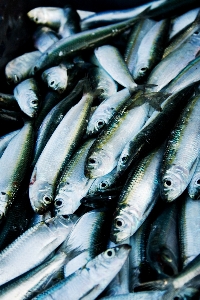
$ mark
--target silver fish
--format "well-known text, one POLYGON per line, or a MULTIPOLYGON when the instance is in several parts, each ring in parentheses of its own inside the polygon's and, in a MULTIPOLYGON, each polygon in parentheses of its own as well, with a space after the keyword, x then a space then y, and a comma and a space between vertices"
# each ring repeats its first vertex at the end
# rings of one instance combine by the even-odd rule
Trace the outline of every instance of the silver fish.
POLYGON ((17 239, 0 253, 0 285, 1 285, 17 277, 33 268, 37 266, 47 258, 67 237, 77 217, 73 215, 66 218, 62 217, 57 217, 47 220, 36 225, 28 230, 17 239))
POLYGON ((52 67, 46 70, 42 73, 42 78, 44 82, 48 85, 48 87, 58 92, 59 93, 63 93, 65 90, 67 86, 68 80, 67 68, 66 67, 64 64, 60 64, 59 66, 52 67))
POLYGON ((14 95, 22 111, 30 117, 32 118, 36 116, 37 112, 38 112, 40 99, 38 87, 37 83, 34 78, 30 78, 23 81, 16 86, 14 90, 14 95))
POLYGON ((34 42, 34 47, 39 50, 39 51, 43 53, 44 52, 52 45, 59 40, 59 37, 57 33, 48 27, 39 27, 36 31, 33 36, 34 42))
POLYGON ((127 258, 129 252, 131 247, 125 244, 126 245, 121 245, 114 248, 111 248, 100 254, 90 261, 82 268, 77 271, 70 276, 61 281, 57 284, 42 294, 34 298, 34 300, 53 299, 57 299, 62 300, 66 299, 70 300, 87 299, 95 299, 105 288, 113 278, 119 271, 127 258))

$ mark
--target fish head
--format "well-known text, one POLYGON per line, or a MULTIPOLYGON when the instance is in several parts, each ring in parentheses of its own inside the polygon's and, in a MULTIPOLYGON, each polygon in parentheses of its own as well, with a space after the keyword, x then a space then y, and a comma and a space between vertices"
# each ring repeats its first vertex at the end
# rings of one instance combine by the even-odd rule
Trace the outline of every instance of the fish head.
POLYGON ((200 200, 200 173, 196 173, 193 177, 189 185, 188 192, 190 196, 190 198, 198 200, 199 198, 200 200))
POLYGON ((34 21, 37 24, 45 24, 46 22, 46 20, 44 12, 42 8, 38 7, 39 8, 35 8, 29 11, 27 14, 30 20, 34 21))
POLYGON ((42 75, 42 79, 48 84, 48 87, 60 93, 63 93, 65 90, 67 86, 68 81, 67 70, 67 69, 61 66, 57 66, 48 69, 44 71, 42 75))
POLYGON ((130 157, 129 150, 127 147, 127 145, 126 145, 121 154, 118 161, 117 166, 117 172, 120 172, 121 173, 126 170, 127 166, 128 166, 128 162, 130 157))
POLYGON ((6 212, 9 205, 10 199, 10 198, 8 194, 2 191, 1 193, 0 191, 0 221, 3 218, 6 212))
POLYGON ((112 242, 116 243, 120 243, 124 241, 128 238, 133 235, 133 234, 138 228, 139 221, 136 216, 135 216, 124 210, 121 210, 114 218, 112 225, 110 238, 112 242))
POLYGON ((166 171, 164 176, 162 177, 161 182, 161 196, 164 200, 171 201, 172 201, 181 195, 186 188, 188 184, 189 178, 189 174, 188 170, 181 166, 177 165, 172 165, 172 167, 166 171))
POLYGON ((30 89, 32 88, 28 88, 24 85, 23 87, 20 83, 21 86, 19 87, 17 86, 14 91, 14 95, 22 111, 26 114, 31 117, 33 117, 36 115, 39 108, 39 100, 37 95, 34 90, 30 89))
POLYGON ((53 189, 52 185, 45 181, 41 180, 35 180, 32 184, 32 181, 29 186, 29 194, 30 200, 32 207, 36 213, 41 214, 42 214, 50 209, 49 208, 53 200, 53 189))
POLYGON ((76 210, 78 208, 77 203, 77 201, 75 201, 76 197, 76 193, 74 191, 70 192, 65 192, 59 191, 59 192, 54 201, 54 206, 55 214, 58 215, 64 215, 73 214, 76 210))
POLYGON ((134 80, 141 81, 148 75, 149 69, 148 65, 144 63, 143 63, 139 64, 139 65, 135 67, 134 76, 133 75, 134 79, 134 80))
POLYGON ((92 117, 88 124, 86 133, 89 135, 95 134, 100 132, 100 131, 104 126, 106 124, 104 118, 100 116, 92 116, 92 117))
POLYGON ((101 151, 95 152, 95 151, 90 155, 88 157, 86 161, 85 170, 85 176, 91 179, 103 176, 109 173, 116 167, 117 161, 110 151, 105 151, 102 149, 101 151))

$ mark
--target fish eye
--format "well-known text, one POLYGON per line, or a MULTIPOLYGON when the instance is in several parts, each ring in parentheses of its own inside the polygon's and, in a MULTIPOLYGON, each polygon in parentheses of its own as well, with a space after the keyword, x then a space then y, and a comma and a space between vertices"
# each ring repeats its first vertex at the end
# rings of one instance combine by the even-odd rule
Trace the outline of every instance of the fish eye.
POLYGON ((114 256, 115 254, 115 253, 114 249, 108 249, 105 253, 106 257, 110 258, 114 256))
POLYGON ((65 218, 66 220, 70 220, 70 216, 68 215, 62 215, 64 219, 65 218))
POLYGON ((45 195, 43 198, 44 203, 46 204, 50 204, 51 202, 51 201, 50 197, 49 197, 45 195))
POLYGON ((123 219, 121 218, 117 218, 115 221, 115 226, 118 228, 122 228, 120 227, 124 226, 125 223, 123 219))
POLYGON ((122 159, 121 159, 123 163, 127 162, 129 157, 128 155, 124 156, 123 155, 122 159))
POLYGON ((96 162, 97 161, 93 158, 89 158, 89 160, 88 160, 90 164, 95 164, 96 162))
POLYGON ((100 121, 98 121, 97 124, 98 128, 102 128, 104 126, 105 122, 102 120, 100 121))
POLYGON ((173 183, 169 180, 166 180, 164 183, 164 187, 170 187, 172 184, 173 183))
POLYGON ((37 18, 39 17, 35 17, 34 20, 36 22, 38 22, 39 19, 37 18))
POLYGON ((144 72, 148 70, 148 68, 146 67, 144 67, 140 69, 142 70, 140 71, 144 72))
POLYGON ((197 179, 196 182, 197 185, 200 185, 200 179, 197 179))
POLYGON ((59 199, 55 201, 55 206, 57 207, 61 207, 63 203, 64 202, 60 199, 59 199))
POLYGON ((107 186, 107 182, 101 182, 100 187, 102 188, 106 188, 107 186))
POLYGON ((32 100, 31 103, 34 104, 38 104, 38 100, 32 100))
POLYGON ((50 86, 53 86, 55 83, 55 81, 51 81, 50 84, 50 86))
POLYGON ((194 34, 194 35, 198 35, 199 33, 199 31, 195 31, 194 34))

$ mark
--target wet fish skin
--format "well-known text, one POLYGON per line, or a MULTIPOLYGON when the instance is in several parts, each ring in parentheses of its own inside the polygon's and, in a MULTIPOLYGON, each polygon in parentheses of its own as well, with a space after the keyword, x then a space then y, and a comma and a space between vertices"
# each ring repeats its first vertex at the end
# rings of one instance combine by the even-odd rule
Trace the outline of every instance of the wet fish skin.
POLYGON ((64 11, 66 21, 62 23, 58 31, 58 32, 62 38, 68 37, 77 33, 81 31, 80 28, 80 17, 77 11, 70 6, 65 6, 64 11))
POLYGON ((30 162, 33 149, 34 135, 33 126, 31 122, 27 122, 23 127, 11 140, 3 154, 0 160, 0 168, 2 172, 0 182, 0 218, 2 219, 15 198, 20 187, 23 179, 25 175, 30 162))
POLYGON ((7 79, 8 83, 12 83, 17 84, 26 79, 29 77, 30 77, 30 72, 35 62, 41 55, 40 51, 34 51, 32 52, 26 53, 12 60, 6 65, 5 70, 5 75, 7 79))
POLYGON ((41 24, 51 27, 49 28, 57 29, 59 28, 61 24, 65 22, 65 14, 63 9, 58 7, 38 7, 31 10, 27 13, 28 17, 37 24, 41 24))
POLYGON ((14 89, 14 95, 22 111, 30 117, 33 118, 35 117, 38 111, 39 107, 40 97, 39 92, 38 85, 35 79, 33 78, 29 78, 31 79, 27 79, 18 84, 14 89))
POLYGON ((0 275, 0 285, 1 285, 17 277, 35 267, 45 260, 67 237, 74 223, 77 219, 77 217, 73 215, 66 218, 62 217, 56 217, 45 221, 40 223, 33 227, 28 230, 0 253, 0 265, 2 271, 0 275))
POLYGON ((44 52, 52 45, 59 40, 59 37, 57 33, 53 30, 48 27, 42 26, 43 27, 38 27, 34 34, 33 33, 34 47, 37 49, 41 52, 43 53, 44 52))
POLYGON ((169 19, 165 19, 158 22, 150 28, 150 29, 143 38, 138 49, 137 54, 133 76, 134 80, 139 83, 139 82, 143 82, 144 78, 145 80, 149 74, 154 67, 161 60, 164 50, 168 37, 169 32, 170 20, 169 19))
POLYGON ((84 174, 84 170, 85 160, 89 149, 94 141, 94 139, 90 139, 83 144, 72 157, 66 167, 57 185, 56 191, 54 199, 54 210, 56 215, 66 215, 74 213, 80 205, 80 201, 87 193, 93 181, 92 179, 88 179, 84 174))
POLYGON ((71 108, 54 131, 41 154, 35 166, 30 180, 29 189, 29 195, 32 207, 36 213, 42 214, 48 210, 53 200, 57 182, 59 179, 66 165, 79 143, 86 129, 87 124, 93 99, 93 95, 89 89, 84 94, 79 102, 71 108))
POLYGON ((113 79, 126 88, 127 88, 131 91, 135 89, 136 89, 137 85, 134 81, 124 60, 119 51, 116 47, 109 45, 104 45, 97 48, 95 48, 94 52, 96 57, 101 65, 110 75, 113 79))
POLYGON ((29 299, 39 293, 43 291, 58 271, 62 268, 66 261, 66 254, 62 252, 57 254, 50 259, 45 262, 27 273, 22 275, 13 281, 8 283, 1 288, 0 289, 0 296, 2 300, 7 300, 11 299, 22 300, 29 299))
POLYGON ((164 150, 162 145, 162 147, 153 151, 141 160, 138 164, 134 166, 129 175, 120 195, 118 200, 116 209, 114 213, 112 224, 110 239, 115 243, 120 243, 124 240, 133 235, 136 231, 141 225, 147 217, 152 209, 159 196, 159 175, 160 167, 164 150))
POLYGON ((196 169, 192 178, 187 188, 189 196, 194 200, 198 200, 200 197, 200 160, 197 165, 196 169))
POLYGON ((140 131, 124 148, 119 158, 117 168, 119 172, 123 172, 127 169, 129 165, 135 162, 149 153, 150 150, 159 145, 170 133, 176 121, 178 116, 190 97, 193 95, 194 90, 192 86, 184 89, 175 94, 168 97, 161 105, 162 112, 154 111, 152 115, 148 120, 140 131))
POLYGON ((67 68, 63 65, 61 64, 58 66, 52 67, 46 70, 42 73, 42 78, 44 82, 48 85, 48 87, 58 92, 59 93, 63 93, 65 90, 67 86, 68 80, 67 72, 67 68))
POLYGON ((181 263, 181 267, 183 268, 188 265, 188 263, 192 261, 199 253, 199 239, 197 238, 200 226, 199 219, 200 204, 199 201, 194 201, 186 194, 188 193, 184 193, 182 198, 181 198, 179 218, 179 235, 180 245, 181 263))
POLYGON ((42 294, 34 298, 34 300, 48 299, 55 299, 59 298, 61 300, 66 298, 70 300, 77 300, 85 296, 89 299, 95 299, 104 289, 121 268, 125 261, 127 257, 130 250, 130 246, 125 244, 109 249, 95 257, 94 259, 88 262, 85 266, 74 273, 68 277, 61 281, 56 285, 42 294))
POLYGON ((105 297, 99 299, 101 300, 135 300, 160 300, 164 293, 165 292, 159 291, 147 291, 145 292, 139 292, 133 293, 133 292, 128 294, 112 296, 109 296, 105 297))
POLYGON ((107 124, 114 113, 119 109, 120 109, 121 105, 130 98, 131 94, 129 92, 127 88, 115 93, 111 96, 103 101, 96 109, 92 115, 87 127, 87 132, 86 130, 87 135, 93 134, 95 133, 99 133, 102 128, 107 124))
POLYGON ((200 94, 191 99, 179 117, 175 126, 169 137, 165 152, 163 158, 163 162, 161 168, 161 174, 160 189, 161 196, 164 200, 168 201, 172 201, 174 200, 183 193, 190 181, 197 165, 199 153, 200 146, 199 141, 200 135, 200 131, 198 110, 200 107, 200 94), (192 145, 192 147, 187 147, 188 144, 192 145), (191 131, 193 133, 191 136, 191 131))
POLYGON ((200 25, 200 9, 194 21, 191 25, 187 26, 185 30, 181 31, 177 36, 173 38, 168 46, 165 50, 163 55, 163 59, 164 58, 179 47, 180 47, 180 45, 184 43, 191 35, 197 36, 199 35, 200 25))
POLYGON ((101 90, 101 94, 100 92, 98 96, 97 94, 97 99, 100 103, 101 102, 109 97, 110 97, 116 93, 118 85, 117 84, 112 78, 103 68, 99 67, 93 67, 89 69, 88 74, 89 81, 93 90, 95 91, 97 89, 101 90))
POLYGON ((156 22, 150 19, 143 19, 139 21, 133 26, 128 39, 126 48, 125 50, 124 59, 132 75, 133 75, 134 70, 137 57, 137 52, 143 38, 155 23, 156 22))
POLYGON ((0 158, 3 154, 3 153, 11 140, 17 133, 19 133, 20 130, 16 130, 14 131, 13 131, 9 133, 8 133, 5 135, 0 137, 0 158))
POLYGON ((140 90, 134 97, 134 98, 127 101, 121 109, 113 115, 106 127, 100 133, 90 149, 86 160, 85 171, 86 176, 90 178, 95 178, 106 175, 110 172, 116 167, 118 158, 121 152, 125 145, 131 138, 137 134, 144 124, 148 118, 149 108, 149 104, 145 103, 140 106, 137 106, 132 109, 128 109, 133 103, 140 99, 141 95, 140 90), (135 122, 132 121, 134 117, 135 122))
MULTIPOLYGON (((84 82, 80 81, 76 86, 73 91, 55 106, 50 111, 46 116, 41 124, 38 132, 37 133, 37 137, 34 154, 34 157, 32 165, 35 165, 39 157, 48 141, 56 128, 60 123, 66 114, 73 105, 77 104, 81 96, 81 94, 83 90, 84 82)), ((58 93, 56 97, 60 97, 58 93)), ((37 118, 36 120, 36 125, 37 123, 37 118)), ((38 117, 39 119, 39 114, 38 117)))
POLYGON ((112 25, 105 26, 94 30, 89 30, 84 32, 78 33, 75 35, 62 39, 47 49, 36 63, 32 70, 32 74, 36 74, 40 69, 41 71, 56 64, 58 64, 64 59, 62 58, 68 59, 68 57, 75 56, 79 53, 85 50, 96 47, 105 43, 111 38, 116 36, 132 26, 138 19, 138 16, 129 20, 112 25))
POLYGON ((153 269, 155 269, 162 277, 166 277, 171 276, 178 274, 179 268, 179 255, 178 238, 177 215, 178 210, 177 209, 176 203, 172 203, 172 204, 164 208, 164 209, 153 223, 151 229, 148 240, 147 249, 146 248, 147 254, 147 259, 153 269))

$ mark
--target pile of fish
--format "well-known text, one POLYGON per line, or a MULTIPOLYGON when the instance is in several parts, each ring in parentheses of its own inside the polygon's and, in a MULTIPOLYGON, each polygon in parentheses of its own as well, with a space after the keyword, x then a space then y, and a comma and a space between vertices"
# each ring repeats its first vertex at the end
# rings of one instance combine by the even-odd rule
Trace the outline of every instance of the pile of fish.
POLYGON ((161 0, 123 11, 96 13, 77 11, 70 7, 37 7, 27 13, 34 29, 32 51, 15 58, 6 65, 5 74, 10 94, 0 93, 0 114, 2 123, 0 148, 0 299, 74 300, 111 299, 200 299, 200 200, 200 112, 200 10, 198 1, 187 1, 161 0), (183 7, 186 13, 177 16, 177 11, 183 7), (164 10, 168 10, 168 17, 163 17, 164 10))

